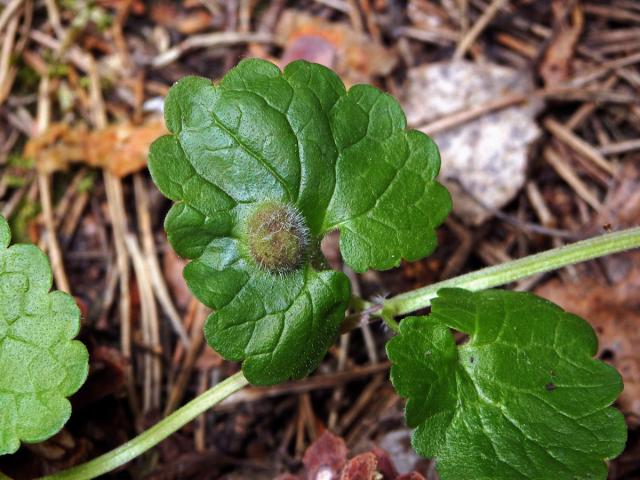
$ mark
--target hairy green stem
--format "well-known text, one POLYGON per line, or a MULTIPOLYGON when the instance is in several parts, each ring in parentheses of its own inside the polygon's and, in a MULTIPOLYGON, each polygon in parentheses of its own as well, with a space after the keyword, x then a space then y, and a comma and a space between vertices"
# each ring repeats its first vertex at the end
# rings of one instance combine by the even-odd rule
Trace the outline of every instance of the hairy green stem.
POLYGON ((422 308, 428 307, 439 289, 447 287, 459 287, 474 291, 483 290, 525 278, 532 275, 546 272, 584 261, 640 247, 640 227, 633 228, 599 236, 523 258, 479 270, 398 295, 387 300, 383 304, 383 314, 392 316, 406 314, 422 308))
POLYGON ((246 386, 248 382, 242 372, 238 372, 194 399, 155 425, 121 446, 107 453, 79 466, 42 478, 47 479, 69 479, 78 480, 95 478, 125 464, 153 447, 207 410, 220 402, 228 396, 246 386))
POLYGON ((382 319, 394 334, 398 334, 400 331, 400 327, 399 323, 395 320, 394 315, 389 312, 383 308, 379 314, 382 319))
MULTIPOLYGON (((627 250, 640 247, 640 227, 634 228, 600 236, 502 264, 480 270, 395 296, 385 301, 382 306, 382 312, 377 313, 385 320, 392 330, 397 331, 397 324, 392 316, 404 314, 429 306, 439 289, 447 287, 459 287, 477 291, 501 285, 533 275, 557 269, 568 265, 627 250)), ((59 479, 81 480, 94 478, 115 469, 145 452, 210 408, 249 383, 240 371, 204 393, 138 436, 121 446, 89 462, 59 473, 44 478, 52 480, 59 479)), ((373 305, 360 299, 354 298, 351 305, 356 311, 370 310, 373 305)))

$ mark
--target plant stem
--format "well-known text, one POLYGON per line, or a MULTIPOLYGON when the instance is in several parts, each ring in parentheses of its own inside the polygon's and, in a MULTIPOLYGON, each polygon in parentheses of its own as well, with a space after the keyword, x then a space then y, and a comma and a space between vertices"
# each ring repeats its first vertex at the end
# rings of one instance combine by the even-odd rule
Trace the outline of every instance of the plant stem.
POLYGON ((248 382, 242 372, 238 372, 210 389, 136 437, 117 448, 84 464, 43 478, 48 479, 66 479, 75 480, 92 479, 115 469, 140 455, 156 445, 204 412, 235 392, 246 386, 248 382))
POLYGON ((397 335, 400 331, 400 327, 399 323, 395 320, 394 315, 388 312, 387 310, 383 309, 379 314, 382 319, 389 328, 397 335))
POLYGON ((476 271, 395 296, 385 301, 383 305, 383 312, 392 316, 406 314, 422 308, 428 307, 439 289, 447 287, 457 287, 475 291, 486 289, 501 285, 536 274, 546 272, 580 262, 640 247, 640 226, 616 232, 599 236, 498 265, 476 271))
MULTIPOLYGON (((640 226, 592 238, 499 265, 490 267, 398 295, 383 302, 381 315, 391 329, 397 332, 398 326, 392 316, 405 314, 429 306, 439 289, 447 287, 458 287, 476 291, 493 287, 576 263, 615 253, 640 247, 640 226)), ((115 469, 142 454, 191 421, 205 411, 249 383, 240 371, 194 399, 149 429, 123 445, 95 459, 65 471, 43 478, 51 480, 61 479, 78 480, 91 479, 115 469)), ((356 298, 351 305, 357 310, 371 308, 371 304, 356 298)))

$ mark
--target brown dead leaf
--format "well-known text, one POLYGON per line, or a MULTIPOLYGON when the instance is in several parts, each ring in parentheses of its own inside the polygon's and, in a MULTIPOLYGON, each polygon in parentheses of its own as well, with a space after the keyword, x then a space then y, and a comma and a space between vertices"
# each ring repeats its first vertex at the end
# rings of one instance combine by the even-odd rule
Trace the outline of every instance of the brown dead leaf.
POLYGON ((377 465, 378 463, 376 457, 373 453, 368 452, 358 455, 349 461, 343 470, 341 475, 340 480, 375 480, 378 472, 377 465))
POLYGON ((116 176, 123 177, 140 170, 146 166, 149 147, 154 140, 166 132, 163 120, 154 116, 141 125, 137 125, 127 122, 113 124, 102 130, 91 130, 83 123, 72 126, 60 123, 54 123, 42 134, 31 138, 24 147, 23 156, 34 160, 39 171, 50 173, 67 169, 71 163, 81 162, 94 167, 107 169, 116 176))
POLYGON ((334 68, 337 57, 337 48, 331 43, 323 37, 316 35, 304 35, 293 40, 287 47, 281 60, 283 66, 293 61, 301 59, 320 64, 330 68, 334 68))
POLYGON ((151 3, 151 17, 153 21, 167 28, 183 34, 188 35, 202 32, 210 28, 213 18, 211 14, 206 10, 202 8, 184 10, 178 3, 158 2, 151 3))
POLYGON ((397 58, 389 49, 371 39, 368 35, 354 31, 348 24, 331 22, 306 14, 297 10, 286 10, 281 17, 276 30, 276 36, 285 47, 280 64, 285 65, 297 59, 304 59, 322 64, 337 71, 339 75, 352 83, 370 81, 372 76, 388 74, 396 64, 397 58))
POLYGON ((149 147, 154 140, 167 132, 162 119, 157 118, 137 127, 129 123, 121 123, 112 125, 103 130, 91 133, 88 140, 87 151, 87 163, 97 167, 105 167, 117 176, 122 177, 142 169, 146 166, 149 147))
POLYGON ((552 85, 567 80, 571 74, 571 64, 577 43, 583 30, 584 22, 584 14, 579 2, 568 2, 564 0, 554 0, 553 5, 554 21, 555 25, 554 34, 545 51, 540 66, 540 74, 544 81, 545 85, 552 85))
POLYGON ((382 449, 375 447, 370 452, 362 453, 347 461, 348 450, 343 439, 325 430, 319 438, 311 444, 305 453, 303 461, 306 470, 298 475, 286 474, 278 476, 276 480, 315 480, 320 479, 337 480, 424 480, 423 476, 416 472, 399 475, 390 456, 382 449))
POLYGON ((393 461, 388 453, 384 450, 375 446, 370 453, 375 455, 377 463, 377 468, 378 472, 383 476, 383 480, 397 480, 398 474, 393 461))
POLYGON ((307 474, 307 478, 312 479, 319 478, 320 472, 327 472, 323 478, 338 478, 339 473, 346 462, 348 451, 344 440, 328 431, 324 431, 320 437, 306 450, 303 461, 307 474))
POLYGON ((375 448, 370 452, 362 453, 349 460, 342 470, 340 480, 424 480, 423 476, 416 472, 413 472, 399 476, 389 455, 383 450, 379 448, 375 448))

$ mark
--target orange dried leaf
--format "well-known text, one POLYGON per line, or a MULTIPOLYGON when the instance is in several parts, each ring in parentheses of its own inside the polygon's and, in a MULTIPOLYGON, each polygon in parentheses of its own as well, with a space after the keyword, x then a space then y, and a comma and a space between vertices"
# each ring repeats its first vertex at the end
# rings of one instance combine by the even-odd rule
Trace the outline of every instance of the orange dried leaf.
POLYGON ((126 122, 111 125, 101 130, 90 131, 86 125, 82 123, 72 126, 60 123, 53 124, 42 134, 31 138, 24 147, 23 156, 34 160, 39 171, 50 173, 67 169, 71 163, 84 163, 94 167, 107 169, 116 176, 123 177, 146 167, 148 149, 153 141, 167 131, 161 118, 152 118, 141 125, 136 125, 126 122))
POLYGON ((322 64, 337 71, 342 77, 346 77, 350 82, 360 82, 369 81, 372 76, 389 74, 397 62, 397 55, 365 34, 354 31, 352 27, 343 23, 330 22, 295 10, 286 10, 278 23, 276 35, 285 47, 281 62, 282 66, 298 59, 304 59, 322 64))
POLYGON ((158 24, 170 29, 175 30, 183 34, 188 35, 202 32, 210 28, 213 19, 212 15, 203 9, 193 9, 185 10, 172 3, 157 2, 151 5, 151 18, 158 24))
POLYGON ((584 22, 584 15, 579 3, 574 7, 570 14, 571 18, 570 22, 565 19, 566 15, 566 5, 563 0, 554 3, 554 11, 556 19, 556 31, 551 41, 546 49, 540 67, 540 74, 546 85, 552 85, 567 80, 571 73, 571 62, 573 58, 577 42, 583 30, 584 22))
POLYGON ((89 137, 86 147, 87 156, 86 160, 89 165, 106 168, 116 176, 123 177, 146 167, 149 147, 154 140, 167 132, 161 119, 157 118, 137 127, 129 123, 114 124, 103 130, 92 132, 89 137))

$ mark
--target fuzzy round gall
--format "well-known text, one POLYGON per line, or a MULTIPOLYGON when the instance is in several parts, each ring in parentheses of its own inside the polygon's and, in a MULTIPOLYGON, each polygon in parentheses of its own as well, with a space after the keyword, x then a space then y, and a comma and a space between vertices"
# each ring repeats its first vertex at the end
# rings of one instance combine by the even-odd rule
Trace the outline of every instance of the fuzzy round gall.
POLYGON ((295 207, 277 202, 267 202, 259 206, 249 218, 247 226, 248 241, 250 254, 258 266, 272 273, 285 273, 297 269, 302 263, 306 255, 309 242, 309 232, 303 217, 295 207))

